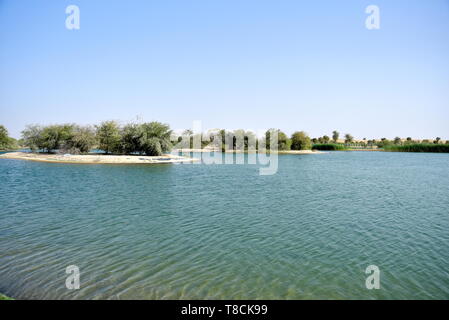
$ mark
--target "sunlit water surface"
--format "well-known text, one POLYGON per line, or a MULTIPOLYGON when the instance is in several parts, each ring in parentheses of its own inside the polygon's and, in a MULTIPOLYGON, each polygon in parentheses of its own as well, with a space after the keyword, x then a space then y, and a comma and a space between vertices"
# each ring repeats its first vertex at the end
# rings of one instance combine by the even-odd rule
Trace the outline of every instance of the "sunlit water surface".
POLYGON ((258 165, 84 165, 43 163, 0 159, 0 291, 16 298, 45 299, 387 299, 449 299, 449 155, 370 152, 336 152, 318 155, 280 155, 278 174, 260 177, 258 165), (366 267, 373 264, 381 269, 381 290, 369 290, 365 288, 366 267), (65 268, 76 264, 81 270, 81 289, 67 290, 65 268))

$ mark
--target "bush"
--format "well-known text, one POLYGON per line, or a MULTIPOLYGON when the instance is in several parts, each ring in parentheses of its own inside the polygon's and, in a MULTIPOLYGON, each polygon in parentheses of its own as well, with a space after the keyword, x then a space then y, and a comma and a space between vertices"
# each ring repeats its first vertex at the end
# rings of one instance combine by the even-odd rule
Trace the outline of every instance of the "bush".
POLYGON ((143 134, 142 133, 141 127, 136 124, 127 124, 122 130, 121 132, 120 153, 130 154, 135 153, 142 153, 140 146, 140 140, 143 134))
POLYGON ((166 152, 169 152, 172 146, 170 139, 171 133, 169 126, 158 122, 151 122, 149 123, 144 123, 140 125, 136 124, 129 124, 124 127, 121 133, 121 152, 127 154, 137 153, 141 154, 145 154, 149 156, 159 156, 166 152))
POLYGON ((166 152, 170 151, 172 145, 170 140, 171 132, 168 125, 163 124, 158 122, 151 122, 149 123, 145 123, 140 126, 141 136, 139 142, 141 151, 149 156, 157 156, 161 155, 166 152))
POLYGON ((71 131, 70 135, 65 142, 64 148, 60 151, 66 151, 73 154, 84 153, 88 153, 93 147, 97 141, 94 129, 92 127, 88 126, 83 127, 79 126, 74 126, 71 131))
POLYGON ((46 152, 51 152, 65 146, 67 140, 71 137, 74 125, 68 124, 63 125, 54 125, 43 127, 36 125, 30 125, 22 132, 22 136, 25 146, 27 146, 34 151, 38 150, 42 150, 46 152))
POLYGON ((99 145, 98 147, 102 150, 107 154, 116 152, 118 153, 121 151, 120 148, 121 137, 120 132, 120 126, 114 121, 106 121, 97 126, 96 127, 96 133, 99 145))
POLYGON ((16 149, 18 146, 17 140, 8 136, 8 132, 6 128, 4 126, 0 125, 0 150, 16 149))
POLYGON ((301 132, 296 132, 292 134, 291 141, 291 150, 310 150, 312 146, 310 138, 304 131, 299 131, 301 132))

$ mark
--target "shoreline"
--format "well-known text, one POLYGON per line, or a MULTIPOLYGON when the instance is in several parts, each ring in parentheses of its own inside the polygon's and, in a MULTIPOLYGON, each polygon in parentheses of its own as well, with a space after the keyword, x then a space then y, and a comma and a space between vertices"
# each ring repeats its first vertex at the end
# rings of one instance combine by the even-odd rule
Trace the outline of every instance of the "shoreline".
POLYGON ((168 164, 172 163, 195 162, 200 160, 198 159, 189 157, 172 155, 173 154, 165 154, 161 156, 151 156, 129 155, 110 155, 98 154, 76 155, 48 154, 17 152, 11 152, 9 153, 1 154, 0 159, 10 159, 32 161, 52 163, 83 164, 168 164))

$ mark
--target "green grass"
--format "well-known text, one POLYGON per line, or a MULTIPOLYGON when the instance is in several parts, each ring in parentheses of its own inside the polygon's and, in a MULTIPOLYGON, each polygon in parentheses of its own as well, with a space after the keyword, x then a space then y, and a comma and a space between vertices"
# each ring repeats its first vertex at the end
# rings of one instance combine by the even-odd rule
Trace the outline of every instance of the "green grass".
POLYGON ((399 152, 424 152, 445 153, 449 153, 449 144, 410 144, 408 145, 389 145, 384 147, 385 152, 386 151, 399 152))
POLYGON ((347 150, 347 149, 344 145, 340 144, 337 144, 329 143, 327 144, 314 144, 312 147, 313 150, 332 151, 336 151, 347 150))
POLYGON ((0 300, 13 300, 13 299, 6 296, 0 293, 0 300))

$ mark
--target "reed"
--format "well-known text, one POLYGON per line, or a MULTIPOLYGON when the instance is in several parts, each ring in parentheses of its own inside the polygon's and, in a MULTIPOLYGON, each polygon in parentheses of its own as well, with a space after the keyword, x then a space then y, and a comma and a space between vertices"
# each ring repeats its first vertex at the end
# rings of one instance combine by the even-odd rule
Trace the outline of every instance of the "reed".
POLYGON ((389 145, 384 147, 384 151, 399 152, 423 152, 444 153, 449 153, 449 144, 409 144, 407 145, 389 145))

